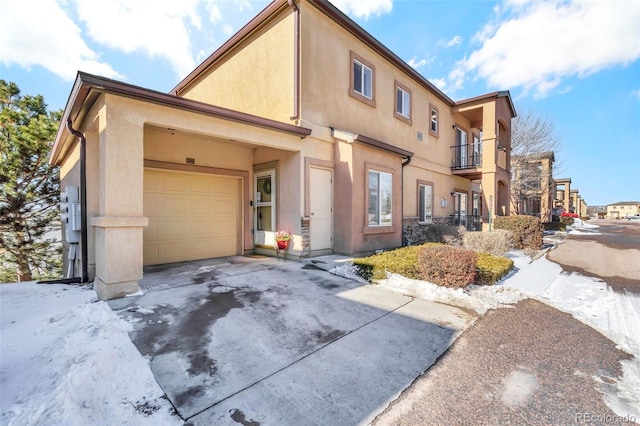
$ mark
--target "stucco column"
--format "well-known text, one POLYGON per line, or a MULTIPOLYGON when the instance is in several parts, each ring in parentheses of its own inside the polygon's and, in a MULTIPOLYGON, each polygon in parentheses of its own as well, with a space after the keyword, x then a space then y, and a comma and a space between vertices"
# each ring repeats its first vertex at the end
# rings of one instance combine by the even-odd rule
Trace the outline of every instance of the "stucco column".
POLYGON ((143 121, 141 116, 130 112, 134 108, 123 108, 118 102, 128 102, 106 94, 104 105, 99 114, 99 215, 91 220, 95 235, 96 275, 94 285, 100 299, 105 300, 121 297, 138 291, 138 280, 142 278, 143 254, 143 229, 149 222, 143 215, 143 121))

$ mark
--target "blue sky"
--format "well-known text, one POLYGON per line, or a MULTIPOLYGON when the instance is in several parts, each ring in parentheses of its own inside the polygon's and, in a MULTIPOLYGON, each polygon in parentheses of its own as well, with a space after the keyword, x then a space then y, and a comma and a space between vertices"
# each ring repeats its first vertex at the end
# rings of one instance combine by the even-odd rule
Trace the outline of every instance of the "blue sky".
MULTIPOLYGON (((572 185, 589 205, 601 205, 621 201, 640 200, 640 0, 504 0, 500 1, 390 0, 334 0, 334 4, 455 100, 463 99, 498 90, 510 90, 519 116, 528 113, 552 123, 563 147, 555 153, 560 166, 554 177, 572 177, 572 185)), ((43 94, 51 109, 64 108, 77 69, 160 91, 169 91, 191 70, 268 4, 267 0, 1 0, 0 16, 7 17, 0 29, 0 78, 17 83, 24 94, 43 94)))

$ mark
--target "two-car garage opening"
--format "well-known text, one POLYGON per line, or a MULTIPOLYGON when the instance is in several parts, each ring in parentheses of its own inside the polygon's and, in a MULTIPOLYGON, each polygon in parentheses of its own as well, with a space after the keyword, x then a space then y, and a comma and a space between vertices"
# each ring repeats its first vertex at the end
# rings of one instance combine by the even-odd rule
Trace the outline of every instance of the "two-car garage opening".
POLYGON ((212 174, 145 168, 144 173, 144 215, 150 221, 143 234, 144 244, 143 257, 144 265, 150 265, 219 257, 242 254, 242 179, 238 177, 222 176, 212 174))

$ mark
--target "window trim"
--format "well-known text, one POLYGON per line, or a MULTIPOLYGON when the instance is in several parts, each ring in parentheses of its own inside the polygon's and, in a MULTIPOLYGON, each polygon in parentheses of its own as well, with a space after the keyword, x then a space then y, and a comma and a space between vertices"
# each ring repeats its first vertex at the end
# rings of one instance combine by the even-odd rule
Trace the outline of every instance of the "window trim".
POLYGON ((429 106, 430 115, 429 118, 429 134, 437 138, 439 137, 439 130, 440 126, 439 125, 439 108, 434 105, 430 103, 429 106), (432 128, 432 127, 434 123, 433 116, 433 112, 435 112, 435 125, 436 127, 435 132, 432 128))
POLYGON ((417 214, 419 223, 424 224, 432 224, 434 216, 434 183, 429 181, 417 180, 417 204, 416 206, 417 210, 417 214), (430 220, 423 220, 422 216, 423 212, 420 211, 421 200, 421 196, 420 191, 422 186, 427 186, 431 187, 431 209, 432 211, 430 220))
POLYGON ((393 169, 375 164, 365 163, 365 193, 364 216, 364 226, 363 235, 374 234, 391 233, 395 232, 395 228, 394 223, 395 219, 395 196, 394 196, 396 181, 396 174, 393 169), (385 173, 391 175, 391 224, 370 225, 368 216, 369 214, 369 173, 372 172, 385 173))
POLYGON ((372 107, 376 107, 375 95, 376 89, 376 73, 374 65, 353 51, 350 51, 349 73, 350 77, 349 95, 353 98, 358 100, 372 107), (355 90, 354 65, 356 61, 370 69, 372 74, 371 81, 371 98, 369 98, 363 94, 355 90))
POLYGON ((394 80, 394 117, 410 125, 412 124, 412 114, 413 110, 412 105, 412 91, 406 86, 399 82, 400 81, 394 80), (403 90, 408 95, 409 99, 409 112, 408 117, 398 112, 398 89, 403 90))

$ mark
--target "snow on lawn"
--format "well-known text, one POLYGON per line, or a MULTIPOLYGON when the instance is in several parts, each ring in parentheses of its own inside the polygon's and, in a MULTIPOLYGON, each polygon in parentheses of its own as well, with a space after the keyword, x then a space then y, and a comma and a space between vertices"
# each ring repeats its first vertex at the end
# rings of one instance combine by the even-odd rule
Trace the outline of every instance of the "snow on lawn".
POLYGON ((147 360, 142 357, 128 337, 131 325, 120 319, 105 302, 96 302, 96 293, 86 287, 57 284, 39 284, 31 283, 0 284, 0 391, 1 423, 11 425, 68 424, 169 425, 182 423, 178 417, 172 414, 173 409, 152 374, 147 360))

